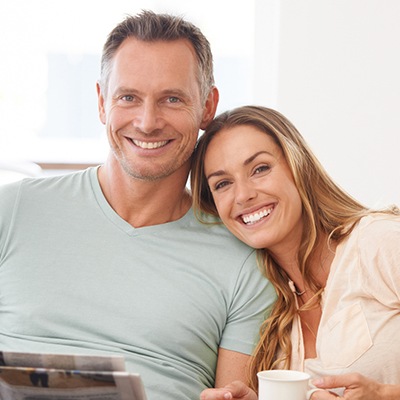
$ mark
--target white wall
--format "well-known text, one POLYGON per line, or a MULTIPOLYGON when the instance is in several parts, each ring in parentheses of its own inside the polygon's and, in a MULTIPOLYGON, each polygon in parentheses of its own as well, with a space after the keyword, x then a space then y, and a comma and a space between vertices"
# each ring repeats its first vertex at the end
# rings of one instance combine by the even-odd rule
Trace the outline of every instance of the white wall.
POLYGON ((257 35, 271 35, 271 23, 275 28, 272 35, 268 37, 256 47, 257 57, 256 80, 264 84, 256 86, 255 101, 277 109, 291 120, 305 137, 332 177, 348 192, 369 206, 381 206, 400 202, 400 0, 259 0, 256 24, 257 35), (265 79, 265 72, 269 77, 274 79, 265 79))

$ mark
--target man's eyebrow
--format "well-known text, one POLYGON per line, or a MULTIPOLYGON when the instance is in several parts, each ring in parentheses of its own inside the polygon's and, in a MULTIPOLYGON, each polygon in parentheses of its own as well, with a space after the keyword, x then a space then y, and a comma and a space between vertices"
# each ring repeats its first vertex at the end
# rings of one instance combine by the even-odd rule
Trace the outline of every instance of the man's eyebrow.
POLYGON ((178 97, 184 99, 186 99, 190 97, 190 95, 186 91, 176 88, 169 88, 171 89, 166 89, 162 91, 161 90, 161 95, 168 96, 178 97))
MULTIPOLYGON (((185 98, 189 97, 187 92, 177 88, 170 88, 168 89, 162 90, 162 91, 158 93, 163 96, 174 96, 178 97, 185 98)), ((125 94, 130 94, 141 95, 140 91, 132 87, 124 86, 122 86, 117 88, 113 93, 117 96, 125 94)))
POLYGON ((125 86, 120 86, 122 87, 119 87, 114 91, 113 96, 115 97, 126 94, 139 94, 141 93, 137 90, 136 89, 125 86))
MULTIPOLYGON (((249 164, 256 159, 259 155, 263 154, 267 154, 273 156, 273 154, 267 151, 263 151, 265 150, 257 152, 248 158, 243 162, 244 167, 245 166, 249 164)), ((226 172, 222 170, 218 170, 218 171, 213 172, 206 177, 207 181, 208 180, 212 177, 219 176, 226 174, 226 172)))

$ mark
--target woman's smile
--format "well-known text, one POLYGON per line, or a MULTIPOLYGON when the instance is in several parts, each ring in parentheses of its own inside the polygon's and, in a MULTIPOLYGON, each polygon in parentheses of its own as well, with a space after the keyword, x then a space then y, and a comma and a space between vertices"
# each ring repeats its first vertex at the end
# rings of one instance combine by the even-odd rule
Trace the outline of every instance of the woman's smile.
POLYGON ((263 207, 257 211, 245 213, 241 214, 240 217, 244 224, 248 226, 253 225, 261 221, 262 221, 271 214, 274 208, 274 206, 271 206, 267 207, 263 207))

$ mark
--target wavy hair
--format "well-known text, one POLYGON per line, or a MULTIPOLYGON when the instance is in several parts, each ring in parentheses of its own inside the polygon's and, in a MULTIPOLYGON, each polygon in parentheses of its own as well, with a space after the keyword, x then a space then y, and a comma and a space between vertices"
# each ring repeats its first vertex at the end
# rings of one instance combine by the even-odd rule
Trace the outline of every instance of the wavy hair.
POLYGON ((299 311, 309 309, 319 304, 323 289, 307 267, 322 239, 328 237, 338 243, 349 235, 357 222, 365 215, 376 212, 399 213, 397 208, 375 211, 368 209, 350 196, 333 181, 312 152, 304 139, 291 122, 276 110, 258 106, 244 106, 222 113, 209 125, 203 135, 199 140, 192 160, 191 185, 195 214, 200 221, 205 222, 203 216, 206 213, 219 216, 204 172, 204 159, 209 144, 219 131, 238 126, 252 126, 269 135, 281 149, 290 169, 302 203, 303 231, 298 256, 298 261, 303 278, 307 285, 316 293, 311 302, 297 309, 292 291, 288 283, 289 277, 270 255, 267 249, 258 250, 258 261, 265 275, 275 287, 277 294, 277 299, 270 314, 261 327, 259 342, 255 350, 249 370, 249 381, 252 388, 257 392, 257 371, 279 368, 289 369, 292 351, 290 338, 293 321, 299 311))

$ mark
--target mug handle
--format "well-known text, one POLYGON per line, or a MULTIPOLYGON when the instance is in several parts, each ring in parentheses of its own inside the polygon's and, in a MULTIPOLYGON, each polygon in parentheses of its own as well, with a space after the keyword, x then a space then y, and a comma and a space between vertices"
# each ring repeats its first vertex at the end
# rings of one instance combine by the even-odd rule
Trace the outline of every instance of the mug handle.
POLYGON ((312 394, 317 391, 323 391, 323 389, 313 388, 315 389, 312 389, 308 391, 307 392, 307 400, 310 400, 312 394))

